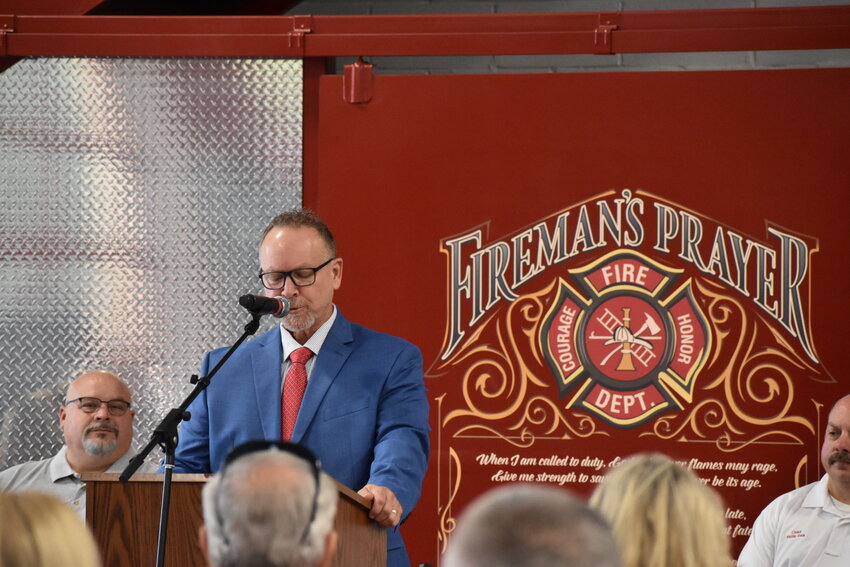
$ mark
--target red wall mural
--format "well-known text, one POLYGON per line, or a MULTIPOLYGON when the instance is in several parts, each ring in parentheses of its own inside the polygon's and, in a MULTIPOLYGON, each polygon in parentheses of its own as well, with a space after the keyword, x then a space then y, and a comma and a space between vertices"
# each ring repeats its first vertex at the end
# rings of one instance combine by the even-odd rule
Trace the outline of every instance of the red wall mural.
POLYGON ((548 483, 587 495, 609 469, 634 452, 663 451, 683 463, 723 495, 735 553, 742 547, 757 513, 775 496, 823 475, 818 456, 828 405, 848 389, 845 320, 850 308, 847 288, 847 151, 850 128, 850 69, 764 71, 397 77, 375 75, 371 102, 354 105, 342 101, 342 77, 322 77, 318 97, 318 191, 307 199, 334 227, 346 270, 337 303, 350 319, 410 339, 422 348, 432 409, 432 455, 422 500, 403 529, 413 563, 436 564, 460 513, 471 500, 492 486, 509 482, 548 483))

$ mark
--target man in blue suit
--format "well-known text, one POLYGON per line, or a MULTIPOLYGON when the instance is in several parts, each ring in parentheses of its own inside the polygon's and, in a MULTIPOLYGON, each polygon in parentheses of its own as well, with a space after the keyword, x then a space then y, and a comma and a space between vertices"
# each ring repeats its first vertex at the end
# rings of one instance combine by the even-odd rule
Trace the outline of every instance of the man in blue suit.
MULTIPOLYGON (((269 297, 285 296, 292 307, 279 326, 240 346, 216 374, 208 388, 190 405, 191 419, 181 425, 174 472, 216 473, 229 450, 248 440, 287 437, 310 448, 321 460, 324 471, 372 501, 370 517, 388 529, 388 567, 409 566, 409 560, 398 528, 417 503, 428 461, 429 443, 428 404, 423 378, 422 359, 419 350, 409 342, 350 323, 333 304, 333 293, 341 285, 343 261, 337 257, 334 239, 327 226, 313 213, 304 210, 286 212, 274 218, 265 231, 259 248, 260 278, 269 297), (297 354, 290 358, 299 347, 307 347, 306 384, 299 410, 282 410, 281 398, 288 380, 294 385, 292 366, 299 363, 297 354)), ((201 370, 203 376, 216 365, 227 349, 223 348, 206 353, 201 370)))

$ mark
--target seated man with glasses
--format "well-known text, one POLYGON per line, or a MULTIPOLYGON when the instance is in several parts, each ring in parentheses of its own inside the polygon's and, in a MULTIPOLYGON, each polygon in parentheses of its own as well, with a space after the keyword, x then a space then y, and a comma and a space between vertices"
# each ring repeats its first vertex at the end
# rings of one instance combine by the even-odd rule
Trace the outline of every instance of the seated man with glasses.
POLYGON ((203 491, 203 508, 204 524, 200 529, 199 540, 210 567, 233 567, 262 565, 273 567, 328 567, 336 550, 337 536, 334 527, 338 496, 336 487, 328 475, 323 473, 316 457, 304 446, 280 441, 256 441, 241 445, 229 454, 220 472, 205 485, 203 491))
MULTIPOLYGON (((55 495, 85 518, 85 485, 79 478, 83 472, 122 472, 133 455, 128 452, 133 438, 133 423, 135 412, 131 408, 131 398, 127 385, 113 374, 103 371, 91 371, 83 374, 69 385, 64 402, 59 409, 59 424, 63 432, 65 443, 56 455, 47 459, 19 464, 0 473, 0 492, 13 492, 36 491, 55 495)), ((150 472, 154 468, 148 464, 143 472, 150 472)))
MULTIPOLYGON (((422 357, 418 349, 407 341, 350 323, 333 303, 334 292, 341 286, 343 262, 337 255, 334 239, 326 224, 309 211, 297 210, 277 215, 264 231, 259 248, 259 281, 268 297, 286 297, 291 307, 279 326, 240 346, 188 409, 192 419, 181 424, 174 471, 181 473, 213 473, 219 470, 226 454, 236 445, 258 438, 277 438, 306 445, 319 457, 327 474, 372 501, 371 518, 387 529, 388 567, 405 567, 410 563, 398 528, 417 503, 428 462, 429 442, 429 409, 423 377, 422 357)), ((221 359, 227 348, 207 353, 200 371, 205 376, 221 359)))

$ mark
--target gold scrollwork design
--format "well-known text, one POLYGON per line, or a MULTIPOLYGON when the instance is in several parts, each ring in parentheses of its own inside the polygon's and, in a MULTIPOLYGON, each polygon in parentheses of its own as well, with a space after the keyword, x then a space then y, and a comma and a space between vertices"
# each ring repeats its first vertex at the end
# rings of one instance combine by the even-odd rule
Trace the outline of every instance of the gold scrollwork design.
POLYGON ((802 356, 759 314, 751 315, 740 301, 719 284, 708 279, 695 277, 693 281, 694 292, 709 320, 710 332, 714 338, 714 350, 697 387, 703 394, 703 401, 678 414, 659 417, 654 423, 652 430, 641 435, 685 441, 713 439, 718 449, 725 452, 734 452, 753 444, 766 441, 793 444, 805 444, 804 438, 814 433, 817 427, 811 419, 795 414, 795 382, 803 374, 820 381, 829 381, 823 370, 812 365, 802 356))
MULTIPOLYGON (((701 400, 682 411, 659 416, 641 436, 686 441, 714 441, 719 450, 733 452, 755 443, 768 442, 799 444, 818 429, 813 420, 800 414, 794 385, 801 377, 820 382, 834 382, 821 366, 814 365, 793 347, 766 317, 747 308, 732 291, 707 278, 693 275, 692 286, 694 297, 707 317, 713 348, 707 363, 700 373, 694 399, 701 400)), ((556 294, 558 281, 552 281, 547 287, 519 298, 506 307, 491 314, 437 370, 461 374, 461 388, 451 393, 453 409, 442 418, 441 428, 453 422, 458 426, 454 435, 500 438, 518 447, 529 447, 541 437, 570 439, 610 434, 597 428, 597 421, 582 412, 567 410, 567 403, 552 399, 553 385, 539 342, 543 319, 556 294)))
POLYGON ((549 378, 538 375, 536 369, 547 371, 539 343, 542 321, 548 305, 554 300, 557 282, 553 282, 546 289, 518 298, 506 308, 504 317, 492 316, 482 323, 476 331, 440 369, 451 367, 453 373, 462 372, 459 404, 443 418, 441 426, 445 427, 451 422, 475 421, 459 426, 454 436, 479 434, 487 437, 500 438, 518 447, 529 447, 540 437, 569 439, 588 437, 595 434, 609 435, 597 429, 596 421, 580 413, 566 411, 566 403, 559 403, 550 399, 555 386, 549 378))
POLYGON ((449 497, 447 503, 443 506, 438 506, 439 524, 437 538, 441 554, 445 552, 448 541, 448 536, 456 529, 457 523, 456 519, 452 514, 452 505, 458 493, 461 482, 462 472, 461 462, 455 450, 450 447, 448 452, 450 461, 449 466, 449 480, 453 479, 450 489, 449 497))

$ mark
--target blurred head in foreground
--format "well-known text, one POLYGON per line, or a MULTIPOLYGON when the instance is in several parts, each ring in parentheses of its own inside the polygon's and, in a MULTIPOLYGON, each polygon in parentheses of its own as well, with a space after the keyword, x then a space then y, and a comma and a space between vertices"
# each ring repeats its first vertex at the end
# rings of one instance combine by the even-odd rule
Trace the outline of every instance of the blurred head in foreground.
POLYGON ((457 529, 451 538, 444 563, 447 567, 619 567, 617 549, 612 534, 604 520, 581 500, 564 489, 547 486, 516 484, 491 490, 473 502, 460 518, 457 529))
POLYGON ((334 527, 337 503, 337 489, 328 475, 322 472, 318 462, 310 451, 295 443, 258 441, 239 446, 231 452, 221 471, 206 484, 203 490, 204 525, 201 529, 200 542, 212 567, 317 567, 329 565, 336 549, 337 536, 334 527))
POLYGON ((87 526, 72 509, 53 496, 34 492, 0 493, 0 567, 100 567, 100 560, 95 541, 87 526))
POLYGON ((702 483, 696 475, 661 454, 643 454, 629 458, 616 468, 609 471, 590 499, 590 505, 601 513, 611 525, 618 542, 624 567, 712 567, 731 564, 730 547, 722 501, 716 492, 702 483))

